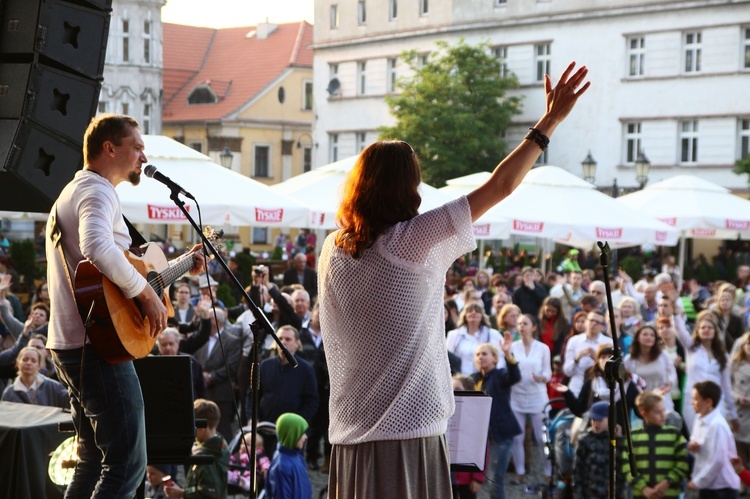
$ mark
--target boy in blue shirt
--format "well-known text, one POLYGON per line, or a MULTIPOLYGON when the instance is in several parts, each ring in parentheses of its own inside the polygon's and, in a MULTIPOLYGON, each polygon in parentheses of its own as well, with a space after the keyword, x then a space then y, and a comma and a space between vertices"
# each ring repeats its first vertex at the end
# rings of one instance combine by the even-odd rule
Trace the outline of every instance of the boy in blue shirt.
POLYGON ((309 499, 312 494, 312 487, 307 472, 303 449, 307 438, 305 432, 309 426, 305 419, 295 413, 284 413, 277 419, 276 428, 279 443, 268 473, 266 485, 266 494, 269 499, 309 499))

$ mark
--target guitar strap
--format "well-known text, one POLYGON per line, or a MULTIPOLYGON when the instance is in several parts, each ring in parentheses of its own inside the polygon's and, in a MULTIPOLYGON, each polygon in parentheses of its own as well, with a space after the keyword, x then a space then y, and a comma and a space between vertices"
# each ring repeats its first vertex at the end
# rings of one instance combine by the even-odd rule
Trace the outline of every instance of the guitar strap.
POLYGON ((63 266, 66 272, 66 277, 73 295, 75 296, 72 274, 70 271, 64 251, 62 243, 62 235, 61 230, 57 222, 57 206, 55 202, 50 214, 50 226, 51 230, 49 236, 50 240, 58 252, 62 261, 63 266))
POLYGON ((123 215, 123 219, 125 223, 128 228, 130 237, 131 237, 133 247, 139 247, 148 243, 145 239, 130 221, 123 215))

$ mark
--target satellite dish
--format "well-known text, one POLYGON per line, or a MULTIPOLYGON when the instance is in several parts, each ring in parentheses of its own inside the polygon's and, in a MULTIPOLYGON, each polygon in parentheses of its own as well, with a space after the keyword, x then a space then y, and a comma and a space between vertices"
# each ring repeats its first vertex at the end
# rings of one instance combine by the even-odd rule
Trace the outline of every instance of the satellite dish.
POLYGON ((341 86, 340 82, 338 78, 334 78, 330 80, 330 81, 327 88, 327 92, 332 96, 334 96, 338 95, 341 86))

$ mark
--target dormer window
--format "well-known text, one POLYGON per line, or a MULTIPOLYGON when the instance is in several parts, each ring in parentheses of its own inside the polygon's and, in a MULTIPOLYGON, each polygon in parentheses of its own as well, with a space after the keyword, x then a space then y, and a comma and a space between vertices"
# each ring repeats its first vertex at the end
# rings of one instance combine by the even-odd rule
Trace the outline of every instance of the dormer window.
POLYGON ((217 103, 219 99, 216 94, 209 86, 202 85, 194 88, 191 92, 188 97, 188 104, 192 105, 205 104, 213 104, 217 103))

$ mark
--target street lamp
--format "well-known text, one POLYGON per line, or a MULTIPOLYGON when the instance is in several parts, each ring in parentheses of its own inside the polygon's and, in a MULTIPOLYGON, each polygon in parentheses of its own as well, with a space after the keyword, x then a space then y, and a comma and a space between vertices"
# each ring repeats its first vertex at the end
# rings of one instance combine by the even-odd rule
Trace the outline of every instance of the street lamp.
POLYGON ((220 162, 222 166, 228 169, 232 167, 233 155, 229 147, 225 146, 222 152, 219 156, 220 162))
POLYGON ((584 180, 591 183, 594 183, 597 164, 589 150, 587 157, 582 161, 583 173, 584 180))
POLYGON ((643 189, 647 182, 651 164, 643 151, 640 150, 635 162, 636 179, 640 186, 640 189, 643 189))

